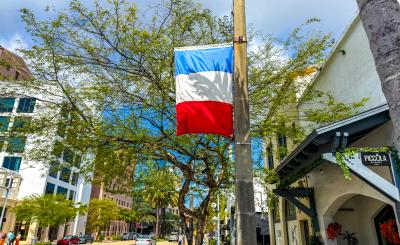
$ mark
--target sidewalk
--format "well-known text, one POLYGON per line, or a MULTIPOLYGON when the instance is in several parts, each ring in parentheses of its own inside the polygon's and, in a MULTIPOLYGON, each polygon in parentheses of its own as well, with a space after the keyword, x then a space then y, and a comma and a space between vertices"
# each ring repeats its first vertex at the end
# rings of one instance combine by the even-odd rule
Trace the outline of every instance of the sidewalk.
MULTIPOLYGON (((117 241, 105 240, 107 241, 99 242, 94 242, 91 244, 86 244, 89 245, 135 245, 135 241, 132 240, 128 241, 117 241)), ((177 245, 177 242, 173 242, 164 241, 160 242, 157 242, 157 245, 177 245)), ((21 240, 20 245, 28 245, 26 241, 22 241, 21 240)))
MULTIPOLYGON (((101 242, 95 242, 91 244, 93 245, 135 245, 135 241, 105 241, 101 242)), ((177 242, 173 242, 164 241, 160 242, 157 242, 157 245, 177 245, 177 242)))

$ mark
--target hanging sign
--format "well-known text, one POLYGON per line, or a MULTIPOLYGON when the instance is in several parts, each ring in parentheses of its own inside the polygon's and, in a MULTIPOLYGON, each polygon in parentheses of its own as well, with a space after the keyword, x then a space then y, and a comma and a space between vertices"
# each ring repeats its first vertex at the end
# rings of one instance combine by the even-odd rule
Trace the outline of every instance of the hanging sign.
POLYGON ((389 153, 387 152, 361 152, 361 159, 363 164, 367 166, 389 166, 391 165, 389 153))

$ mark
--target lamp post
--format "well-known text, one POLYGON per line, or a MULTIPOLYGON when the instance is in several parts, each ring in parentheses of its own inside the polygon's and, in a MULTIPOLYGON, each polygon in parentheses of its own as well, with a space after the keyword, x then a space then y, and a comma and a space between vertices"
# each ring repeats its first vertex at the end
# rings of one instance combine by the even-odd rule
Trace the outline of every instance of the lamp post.
POLYGON ((220 236, 221 238, 220 229, 220 206, 219 193, 217 193, 217 245, 220 245, 220 236))
POLYGON ((212 203, 212 206, 215 211, 216 209, 217 215, 217 217, 216 218, 214 215, 213 220, 217 222, 217 229, 216 233, 217 241, 217 245, 220 245, 220 208, 219 193, 217 193, 217 203, 212 203))

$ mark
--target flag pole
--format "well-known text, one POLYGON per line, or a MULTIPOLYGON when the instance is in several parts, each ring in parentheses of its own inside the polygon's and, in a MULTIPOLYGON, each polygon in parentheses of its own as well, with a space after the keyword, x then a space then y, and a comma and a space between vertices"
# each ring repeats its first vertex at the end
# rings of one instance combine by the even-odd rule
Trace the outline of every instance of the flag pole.
POLYGON ((234 77, 235 84, 234 105, 234 115, 235 171, 236 216, 237 220, 237 245, 256 245, 256 238, 255 215, 252 164, 251 154, 249 104, 248 94, 247 71, 247 41, 246 32, 245 9, 245 0, 234 0, 234 9, 233 13, 234 17, 234 77))

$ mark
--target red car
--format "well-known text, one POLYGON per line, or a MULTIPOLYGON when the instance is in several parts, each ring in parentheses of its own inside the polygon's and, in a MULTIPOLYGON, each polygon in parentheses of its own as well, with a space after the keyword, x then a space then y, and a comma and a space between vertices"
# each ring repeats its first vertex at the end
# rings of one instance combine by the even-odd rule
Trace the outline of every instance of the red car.
POLYGON ((67 235, 65 236, 64 237, 64 238, 57 241, 57 245, 70 245, 74 244, 78 245, 80 240, 78 236, 71 235, 67 235))

